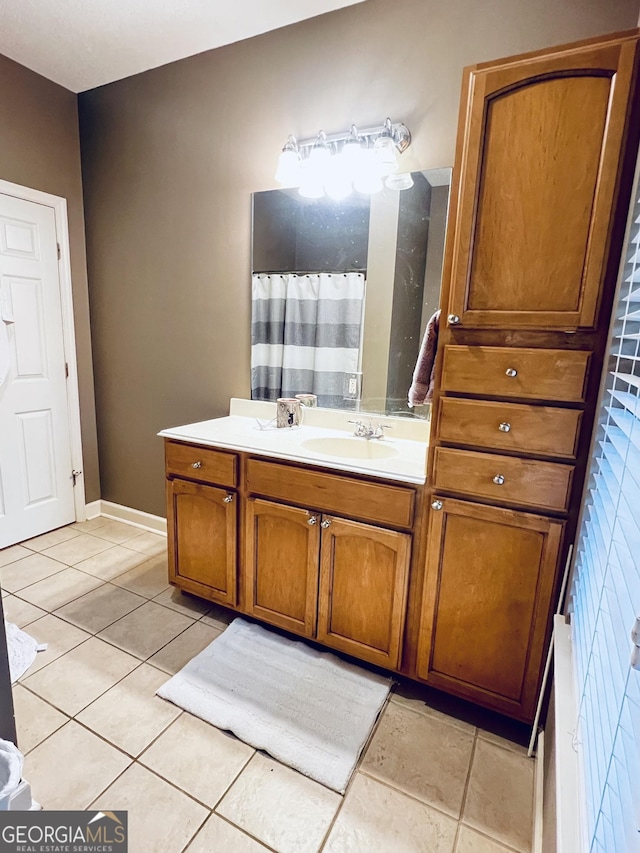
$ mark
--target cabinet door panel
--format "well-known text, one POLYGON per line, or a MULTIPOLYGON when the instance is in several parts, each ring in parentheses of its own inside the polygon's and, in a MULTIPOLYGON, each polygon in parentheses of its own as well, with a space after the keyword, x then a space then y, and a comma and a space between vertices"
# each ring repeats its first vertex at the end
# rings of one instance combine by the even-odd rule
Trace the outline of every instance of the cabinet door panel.
POLYGON ((462 176, 452 270, 453 282, 449 310, 461 318, 461 327, 540 328, 594 328, 607 249, 609 222, 615 201, 619 158, 625 136, 627 107, 634 70, 636 41, 626 39, 549 55, 526 58, 489 69, 472 71, 461 167, 462 176))
POLYGON ((386 667, 394 669, 399 666, 406 599, 410 551, 410 539, 408 535, 355 522, 332 518, 330 526, 322 531, 320 596, 318 627, 318 640, 343 651, 386 667))
POLYGON ((430 517, 422 631, 418 655, 418 675, 433 685, 527 721, 532 720, 543 660, 545 636, 556 574, 563 522, 535 515, 459 501, 443 499, 443 510, 432 512, 430 517))
POLYGON ((319 543, 319 517, 314 525, 308 522, 317 517, 304 510, 261 500, 249 500, 247 504, 246 527, 246 563, 247 581, 246 602, 247 612, 282 628, 314 637, 315 632, 317 604, 319 543))
POLYGON ((167 482, 169 521, 169 578, 182 588, 228 605, 236 605, 236 569, 237 499, 235 494, 222 489, 175 479, 167 482), (231 495, 232 501, 225 501, 231 495))

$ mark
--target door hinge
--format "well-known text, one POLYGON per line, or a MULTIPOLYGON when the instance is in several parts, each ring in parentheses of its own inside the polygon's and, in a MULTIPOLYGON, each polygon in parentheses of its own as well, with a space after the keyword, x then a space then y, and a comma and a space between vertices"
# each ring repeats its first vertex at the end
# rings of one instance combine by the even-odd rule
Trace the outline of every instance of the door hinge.
POLYGON ((68 378, 69 376, 69 366, 67 362, 65 362, 65 378, 68 378))
POLYGON ((81 471, 73 469, 72 472, 73 486, 76 486, 77 480, 77 479, 82 473, 81 471))
POLYGON ((56 243, 57 249, 57 257, 59 261, 61 258, 61 247, 59 243, 56 243))

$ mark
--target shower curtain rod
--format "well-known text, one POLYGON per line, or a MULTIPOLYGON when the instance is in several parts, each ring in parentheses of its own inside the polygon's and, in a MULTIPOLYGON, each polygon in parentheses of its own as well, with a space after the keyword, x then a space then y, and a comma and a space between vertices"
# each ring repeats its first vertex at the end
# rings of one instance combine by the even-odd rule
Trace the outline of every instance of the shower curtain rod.
POLYGON ((273 275, 285 275, 289 274, 298 275, 344 275, 354 273, 366 273, 366 268, 359 268, 355 269, 346 269, 326 271, 310 270, 278 270, 254 271, 252 275, 264 276, 273 275))

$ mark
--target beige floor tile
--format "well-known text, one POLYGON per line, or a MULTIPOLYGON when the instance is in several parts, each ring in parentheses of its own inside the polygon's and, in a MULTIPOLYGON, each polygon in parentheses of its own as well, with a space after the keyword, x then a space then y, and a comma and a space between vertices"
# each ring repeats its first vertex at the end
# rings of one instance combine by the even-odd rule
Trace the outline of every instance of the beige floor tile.
POLYGON ((166 536, 149 532, 144 532, 134 538, 127 540, 126 547, 150 555, 156 555, 165 552, 167 548, 167 541, 166 536))
POLYGON ((146 604, 120 619, 101 632, 100 636, 122 649, 144 660, 154 654, 192 624, 194 620, 152 602, 146 604))
POLYGON ((20 597, 41 608, 52 611, 87 593, 101 585, 103 581, 72 568, 63 568, 63 570, 20 591, 20 597))
POLYGON ((40 643, 47 643, 47 650, 38 653, 34 662, 21 680, 23 680, 41 669, 91 637, 88 633, 51 614, 46 614, 30 624, 28 632, 40 643))
POLYGON ((215 806, 253 755, 255 750, 234 737, 185 712, 152 744, 139 761, 210 808, 215 806))
POLYGON ((0 567, 4 566, 28 556, 34 552, 32 551, 22 545, 13 545, 0 550, 0 567))
POLYGON ((362 771, 458 818, 460 814, 473 749, 474 735, 438 718, 412 711, 401 705, 390 703, 385 711, 360 767, 362 771))
POLYGON ((70 526, 66 526, 49 532, 21 543, 24 546, 34 551, 41 551, 78 536, 79 532, 70 526))
POLYGON ((205 648, 222 633, 220 629, 205 625, 200 622, 196 622, 150 658, 148 662, 159 668, 172 676, 185 666, 188 662, 205 648))
POLYGON ((149 559, 145 557, 145 561, 114 579, 114 583, 131 591, 149 598, 154 597, 169 587, 167 558, 165 554, 161 554, 149 559))
POLYGON ((452 853, 458 822, 438 811, 376 781, 358 773, 347 793, 344 804, 335 822, 323 851, 327 853, 399 853, 452 853))
POLYGON ((24 680, 24 684, 30 689, 67 714, 73 716, 118 682, 139 665, 139 660, 92 636, 89 640, 55 660, 50 664, 24 680))
POLYGON ((13 698, 18 738, 18 744, 22 753, 26 754, 67 722, 69 718, 18 683, 13 688, 13 698))
POLYGON ((124 774, 93 803, 93 808, 104 810, 123 809, 128 811, 129 849, 132 853, 173 853, 183 850, 209 814, 208 810, 145 768, 136 763, 129 767, 124 774))
POLYGON ((265 853, 266 848, 232 825, 217 815, 213 813, 184 853, 265 853))
POLYGON ((455 853, 511 853, 510 849, 495 841, 465 826, 461 826, 459 832, 455 853))
POLYGON ((141 605, 145 603, 145 599, 117 586, 106 583, 56 610, 54 614, 91 633, 97 633, 141 605))
POLYGON ((528 747, 514 742, 496 734, 482 729, 478 729, 478 737, 482 739, 511 750, 521 755, 527 755, 528 747))
POLYGON ((6 621, 14 623, 20 628, 24 628, 28 625, 46 614, 46 611, 13 595, 7 595, 3 600, 3 605, 6 621))
POLYGON ((217 808, 217 812, 254 837, 282 853, 316 853, 341 802, 340 795, 261 754, 256 754, 243 771, 217 808))
POLYGON ((45 550, 46 555, 58 560, 69 565, 73 565, 107 549, 112 547, 112 543, 90 534, 77 533, 73 538, 55 545, 45 550))
POLYGON ((115 545, 87 559, 76 563, 74 567, 80 570, 106 581, 110 581, 144 561, 147 556, 118 545, 115 545))
POLYGON ((394 688, 390 698, 390 702, 404 706, 418 713, 422 713, 441 720, 457 727, 474 735, 476 730, 475 726, 471 724, 442 712, 429 706, 422 696, 418 684, 415 687, 404 685, 394 688))
POLYGON ((4 566, 0 571, 0 579, 2 586, 10 592, 16 592, 66 569, 63 564, 40 553, 26 552, 30 555, 4 566))
POLYGON ((531 847, 533 814, 534 760, 478 737, 475 750, 463 816, 463 822, 520 851, 529 851, 531 847))
POLYGON ((92 519, 88 519, 82 522, 75 522, 69 526, 70 528, 78 531, 79 532, 91 532, 101 526, 109 522, 109 519, 102 516, 97 517, 92 519))
POLYGON ((223 630, 240 614, 216 604, 212 603, 209 612, 200 619, 200 622, 222 630, 223 630))
MULTIPOLYGON (((75 809, 85 809, 106 788, 118 777, 132 760, 72 720, 33 750, 25 759, 24 776, 31 785, 34 797, 46 810, 75 809)), ((111 808, 119 808, 119 804, 112 804, 111 808)))
POLYGON ((197 619, 209 612, 211 609, 211 603, 194 595, 184 593, 175 587, 170 587, 154 598, 154 602, 165 606, 183 614, 197 619))
POLYGON ((96 527, 92 534, 116 544, 120 544, 134 538, 139 536, 142 532, 140 528, 115 520, 106 520, 106 523, 96 527))
POLYGON ((134 756, 138 756, 172 721, 183 712, 180 708, 155 696, 156 690, 167 680, 165 674, 145 664, 144 663, 82 711, 76 719, 124 751, 134 756))

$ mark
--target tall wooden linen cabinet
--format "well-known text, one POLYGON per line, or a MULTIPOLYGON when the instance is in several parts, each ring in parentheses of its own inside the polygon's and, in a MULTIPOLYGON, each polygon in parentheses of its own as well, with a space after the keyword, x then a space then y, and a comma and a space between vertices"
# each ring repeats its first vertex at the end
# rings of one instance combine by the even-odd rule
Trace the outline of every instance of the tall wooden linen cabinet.
POLYGON ((638 81, 638 30, 469 68, 465 70, 444 267, 442 306, 428 468, 429 509, 425 576, 415 675, 427 683, 527 722, 533 718, 564 563, 576 529, 616 280, 638 136, 638 81))

